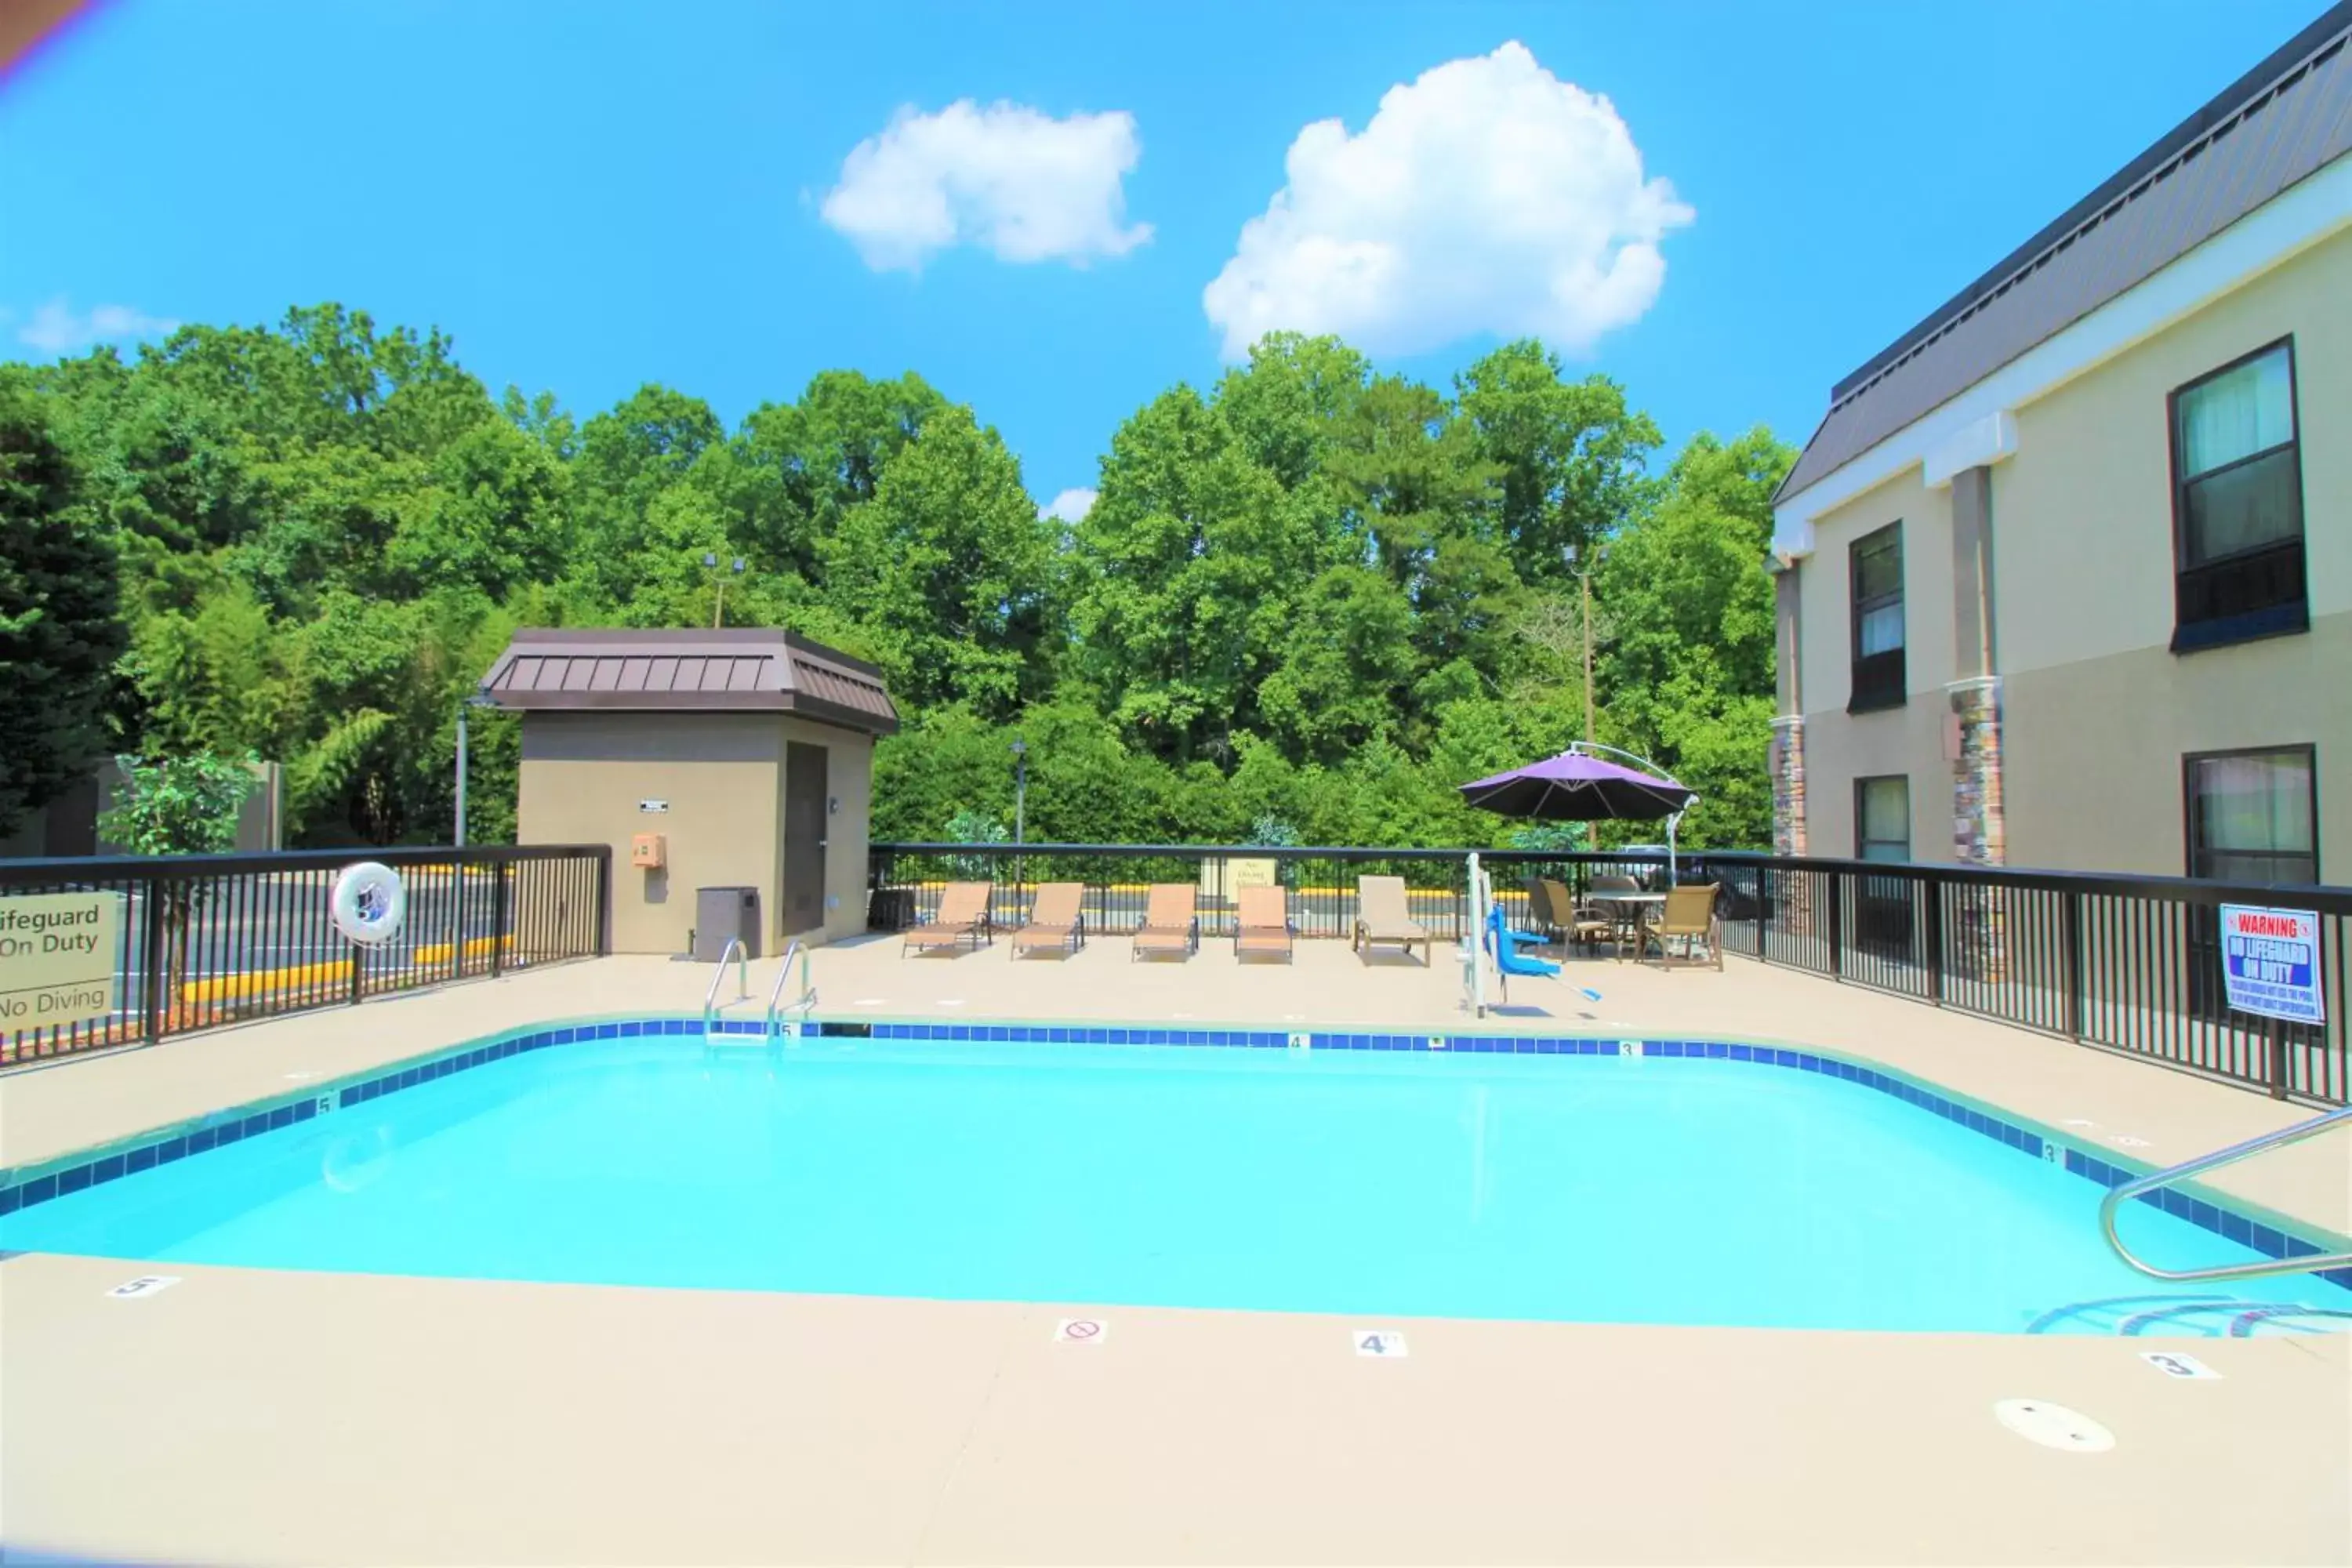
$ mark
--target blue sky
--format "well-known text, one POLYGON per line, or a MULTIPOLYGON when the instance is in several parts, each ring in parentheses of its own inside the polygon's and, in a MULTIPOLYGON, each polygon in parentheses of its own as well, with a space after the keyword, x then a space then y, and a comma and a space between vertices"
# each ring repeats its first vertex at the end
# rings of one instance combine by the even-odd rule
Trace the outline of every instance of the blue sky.
POLYGON ((675 0, 662 6, 427 0, 109 0, 0 83, 0 354, 15 357, 175 321, 273 321, 289 303, 336 300, 393 322, 441 326, 487 383, 551 389, 583 417, 652 380, 705 396, 730 424, 762 400, 790 400, 820 369, 916 370, 1005 433, 1040 502, 1089 485, 1117 423, 1174 381, 1212 382, 1232 341, 1265 323, 1339 327, 1389 368, 1442 382, 1497 340, 1535 326, 1624 384, 1671 439, 1764 421, 1801 443, 1830 385, 2319 13, 2320 0, 1811 4, 1457 3, 895 4, 884 9, 675 0))

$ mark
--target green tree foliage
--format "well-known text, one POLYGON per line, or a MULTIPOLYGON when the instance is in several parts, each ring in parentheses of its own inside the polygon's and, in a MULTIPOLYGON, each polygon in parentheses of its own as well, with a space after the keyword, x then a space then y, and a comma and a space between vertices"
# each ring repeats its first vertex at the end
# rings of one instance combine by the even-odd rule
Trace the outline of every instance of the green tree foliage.
MULTIPOLYGON (((1706 797, 1685 834, 1694 843, 1760 843, 1769 828, 1764 744, 1770 698, 1769 493, 1791 455, 1768 434, 1696 438, 1657 473, 1658 429, 1608 377, 1572 378, 1539 342, 1500 346, 1443 389, 1385 374, 1339 339, 1275 332, 1206 391, 1180 384, 1138 407, 1112 433, 1091 510, 1072 526, 1041 518, 1015 457, 986 422, 919 378, 827 370, 732 428, 690 393, 654 384, 577 419, 551 393, 491 392, 459 364, 453 342, 324 303, 263 328, 189 326, 128 362, 110 349, 44 367, 0 367, 8 552, 0 568, 0 639, 50 688, 0 691, 0 821, 113 743, 162 756, 263 754, 286 764, 289 828, 302 843, 446 840, 451 825, 457 709, 517 626, 785 626, 880 663, 908 722, 877 754, 876 836, 920 839, 1013 816, 1013 738, 1028 745, 1030 839, 1240 841, 1276 825, 1299 843, 1503 844, 1516 826, 1463 809, 1455 784, 1554 751, 1584 731, 1583 617, 1574 565, 1608 554, 1591 579, 1600 737, 1676 769, 1706 797)), ((516 725, 484 712, 470 727, 470 833, 487 842, 512 833, 516 725)))
POLYGON ((81 499, 80 478, 51 431, 44 406, 14 384, 0 384, 0 838, 13 831, 26 813, 43 806, 103 754, 110 672, 126 640, 118 613, 115 556, 81 499))

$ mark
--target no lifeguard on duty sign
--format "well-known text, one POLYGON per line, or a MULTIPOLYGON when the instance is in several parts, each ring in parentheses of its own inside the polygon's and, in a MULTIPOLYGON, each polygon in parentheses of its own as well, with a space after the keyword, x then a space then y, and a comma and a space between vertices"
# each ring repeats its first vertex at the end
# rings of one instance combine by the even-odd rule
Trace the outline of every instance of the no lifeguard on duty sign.
POLYGON ((2221 909, 2223 968, 2228 1005, 2234 1010, 2294 1022, 2322 1025, 2326 1017, 2321 975, 2319 919, 2314 911, 2225 905, 2221 909))

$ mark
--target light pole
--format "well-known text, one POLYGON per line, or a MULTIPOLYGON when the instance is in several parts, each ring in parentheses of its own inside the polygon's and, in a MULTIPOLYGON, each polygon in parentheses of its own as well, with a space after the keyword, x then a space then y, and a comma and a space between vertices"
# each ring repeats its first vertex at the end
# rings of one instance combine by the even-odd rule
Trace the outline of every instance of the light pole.
POLYGON ((467 711, 472 709, 496 707, 494 700, 478 690, 461 700, 457 710, 457 734, 455 773, 455 808, 454 846, 462 849, 467 844, 468 759, 468 736, 467 711))
POLYGON ((1016 854, 1016 886, 1021 884, 1025 868, 1017 852, 1024 841, 1025 823, 1025 759, 1026 748, 1024 741, 1016 735, 1011 743, 1010 749, 1014 761, 1016 778, 1016 817, 1014 826, 1016 854))
POLYGON ((1606 544, 1593 547, 1591 563, 1579 570, 1580 554, 1577 546, 1570 545, 1567 551, 1568 564, 1580 582, 1580 622, 1581 634, 1585 716, 1584 738, 1588 745, 1596 740, 1596 713, 1593 668, 1592 607, 1591 583, 1591 572, 1606 560, 1606 544))
MULTIPOLYGON (((722 624, 724 593, 728 579, 726 575, 717 575, 712 627, 719 630, 722 624)), ((705 552, 701 561, 706 570, 717 574, 719 567, 719 558, 715 552, 705 552)), ((731 571, 733 575, 740 577, 745 571, 745 560, 740 556, 731 559, 731 571)))

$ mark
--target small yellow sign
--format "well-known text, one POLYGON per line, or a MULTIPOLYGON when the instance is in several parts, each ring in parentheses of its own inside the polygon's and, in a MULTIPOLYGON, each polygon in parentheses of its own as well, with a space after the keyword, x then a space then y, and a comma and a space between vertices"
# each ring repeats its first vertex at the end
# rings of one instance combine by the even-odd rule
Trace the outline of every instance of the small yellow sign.
POLYGON ((76 892, 0 898, 0 1029, 15 1031, 107 1018, 116 1009, 116 963, 120 952, 121 895, 110 892, 76 892))
POLYGON ((1225 859, 1222 865, 1223 875, 1221 880, 1219 862, 1204 859, 1202 868, 1202 892, 1213 899, 1222 893, 1228 898, 1244 889, 1276 885, 1277 879, 1277 862, 1272 858, 1237 858, 1225 859))

